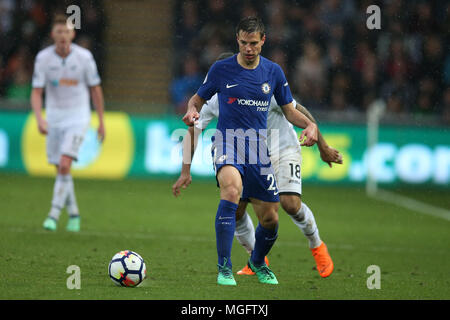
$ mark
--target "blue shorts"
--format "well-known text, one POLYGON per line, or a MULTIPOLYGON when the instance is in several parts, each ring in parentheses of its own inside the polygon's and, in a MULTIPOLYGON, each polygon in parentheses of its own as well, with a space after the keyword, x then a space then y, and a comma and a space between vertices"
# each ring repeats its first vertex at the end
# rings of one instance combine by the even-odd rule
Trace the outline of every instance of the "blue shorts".
MULTIPOLYGON (((240 172, 242 180, 243 188, 241 199, 248 202, 250 198, 254 198, 268 202, 279 202, 278 189, 276 183, 274 171, 271 165, 270 158, 266 147, 261 147, 262 151, 255 155, 252 148, 248 148, 248 141, 245 149, 237 150, 236 146, 224 143, 222 144, 213 143, 212 150, 213 163, 217 181, 217 174, 222 167, 226 165, 230 165, 234 167, 240 172)), ((220 188, 218 181, 217 184, 220 188)))

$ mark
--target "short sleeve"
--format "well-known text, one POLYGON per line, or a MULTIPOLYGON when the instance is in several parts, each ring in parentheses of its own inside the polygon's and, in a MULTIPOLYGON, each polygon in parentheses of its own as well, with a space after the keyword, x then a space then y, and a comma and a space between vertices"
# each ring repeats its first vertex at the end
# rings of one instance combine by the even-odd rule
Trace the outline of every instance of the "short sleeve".
POLYGON ((89 54, 88 60, 86 66, 85 72, 86 72, 85 76, 87 85, 91 87, 94 86, 99 85, 101 82, 100 75, 99 77, 97 66, 92 54, 89 54))
POLYGON ((32 81, 32 87, 35 88, 44 88, 45 86, 45 69, 43 60, 42 56, 38 55, 35 60, 34 68, 33 72, 32 81))
POLYGON ((294 107, 295 109, 297 105, 297 102, 294 98, 292 102, 294 107))
POLYGON ((213 95, 219 91, 219 82, 218 67, 217 62, 212 65, 205 78, 202 84, 198 90, 197 93, 199 96, 205 100, 210 100, 213 95))
POLYGON ((275 64, 274 77, 275 82, 274 95, 278 105, 281 106, 291 103, 293 100, 293 98, 287 81, 285 75, 283 71, 279 65, 275 64))
POLYGON ((195 126, 197 129, 204 130, 214 118, 218 118, 218 112, 219 108, 218 101, 218 97, 216 93, 213 97, 204 104, 200 112, 200 117, 197 124, 195 126))

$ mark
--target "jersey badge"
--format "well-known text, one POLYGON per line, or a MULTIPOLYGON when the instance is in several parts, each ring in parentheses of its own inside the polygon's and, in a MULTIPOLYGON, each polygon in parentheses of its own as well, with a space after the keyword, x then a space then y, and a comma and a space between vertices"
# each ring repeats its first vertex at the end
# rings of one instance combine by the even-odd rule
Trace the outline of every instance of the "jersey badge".
POLYGON ((262 90, 264 94, 269 94, 271 89, 270 85, 267 83, 263 83, 261 87, 262 90))

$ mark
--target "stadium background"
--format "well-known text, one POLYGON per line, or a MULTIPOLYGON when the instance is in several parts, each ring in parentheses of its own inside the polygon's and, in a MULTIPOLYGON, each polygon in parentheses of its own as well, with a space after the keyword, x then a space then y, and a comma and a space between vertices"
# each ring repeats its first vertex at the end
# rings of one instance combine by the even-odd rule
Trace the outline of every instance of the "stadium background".
MULTIPOLYGON (((3 244, 17 243, 15 253, 2 246, 0 269, 18 257, 32 264, 42 243, 50 243, 46 249, 63 264, 70 260, 69 251, 96 274, 99 267, 125 245, 152 259, 152 284, 158 288, 158 298, 288 298, 449 298, 448 283, 450 148, 450 1, 265 0, 261 1, 217 0, 189 1, 126 0, 90 1, 0 0, 0 184, 3 244), (192 264, 204 259, 194 254, 199 248, 214 258, 211 222, 202 222, 207 212, 216 210, 217 190, 212 188, 214 179, 209 156, 209 136, 204 136, 193 166, 194 182, 183 199, 173 200, 169 189, 180 171, 179 143, 186 127, 181 120, 188 99, 197 89, 212 62, 223 51, 237 51, 233 29, 240 17, 256 13, 262 17, 267 29, 267 40, 261 54, 281 64, 295 97, 312 112, 329 144, 343 153, 344 163, 330 169, 321 161, 316 147, 302 149, 305 198, 317 211, 322 234, 330 239, 329 247, 340 266, 335 275, 336 282, 318 282, 305 259, 298 261, 286 253, 298 242, 298 235, 284 214, 279 215, 285 230, 276 250, 279 264, 285 263, 285 274, 300 272, 304 291, 293 282, 276 295, 267 290, 258 296, 248 288, 239 296, 228 293, 220 297, 208 284, 203 292, 185 285, 182 278, 168 279, 166 267, 178 276, 175 260, 189 252, 192 264), (49 29, 52 16, 73 4, 81 7, 81 26, 75 42, 93 51, 100 73, 106 102, 106 139, 103 145, 98 144, 95 131, 96 115, 80 151, 80 160, 73 168, 81 212, 85 212, 83 245, 79 246, 60 231, 57 245, 38 230, 50 200, 54 169, 46 163, 44 136, 39 136, 29 103, 34 57, 39 50, 50 44, 49 29), (370 105, 381 99, 386 105, 380 120, 379 137, 374 149, 369 150, 367 124, 370 105), (374 262, 382 264, 384 290, 380 295, 365 288, 365 267, 374 262), (397 193, 393 197, 381 196, 375 201, 364 193, 369 167, 378 184, 397 193), (381 7, 381 30, 368 30, 366 8, 373 3, 381 7), (157 279, 175 283, 182 291, 174 293, 157 279), (86 251, 100 255, 103 260, 90 263, 85 256, 86 251), (197 219, 194 223, 181 215, 169 214, 186 211, 197 219), (186 240, 196 248, 178 249, 178 242, 186 240), (298 272, 291 263, 310 268, 298 272), (165 239, 156 246, 153 239, 165 239), (134 215, 124 214, 132 207, 134 215), (153 205, 164 200, 166 205, 153 205), (26 202, 20 194, 28 194, 26 202), (123 228, 137 232, 125 233, 123 228), (439 217, 425 217, 421 213, 439 217)), ((58 281, 46 274, 54 265, 46 265, 41 280, 28 276, 28 285, 17 285, 17 278, 2 278, 2 298, 77 297, 60 288, 53 295, 39 290, 42 280, 59 287, 58 281)), ((122 296, 104 286, 103 277, 92 275, 87 298, 137 298, 131 295, 122 296)), ((206 284, 210 265, 190 270, 191 277, 204 271, 206 284)), ((22 278, 28 267, 19 263, 17 269, 22 278)), ((155 291, 149 296, 140 291, 139 298, 155 298, 155 291)))
MULTIPOLYGON (((49 25, 54 13, 64 13, 70 3, 81 7, 81 29, 77 31, 76 42, 92 51, 102 77, 106 103, 108 138, 103 147, 96 144, 94 128, 90 131, 81 150, 81 160, 75 167, 74 176, 109 178, 121 178, 129 176, 160 177, 166 175, 173 177, 180 170, 180 157, 173 153, 183 134, 174 130, 184 127, 180 120, 186 109, 187 101, 201 83, 209 67, 222 51, 236 51, 233 27, 242 16, 258 14, 265 20, 268 38, 262 54, 279 63, 285 71, 295 97, 313 113, 330 144, 341 150, 345 159, 344 165, 325 172, 317 156, 316 148, 304 149, 303 178, 307 181, 365 183, 368 164, 366 128, 368 107, 379 98, 386 102, 386 110, 381 120, 380 142, 371 156, 377 164, 373 169, 379 183, 396 183, 448 187, 450 178, 449 159, 450 90, 449 1, 393 1, 379 2, 346 0, 308 1, 279 0, 275 1, 74 1, 29 0, 25 1, 1 0, 0 5, 1 22, 0 27, 0 111, 0 170, 5 171, 23 171, 33 175, 53 175, 53 169, 46 164, 42 137, 38 135, 29 105, 34 57, 39 50, 50 44, 49 25), (369 30, 366 26, 366 8, 371 4, 378 4, 382 10, 381 30, 369 30), (10 117, 17 119, 12 127, 10 117)), ((198 154, 193 171, 194 176, 213 178, 208 151, 208 137, 204 138, 203 148, 198 154)))

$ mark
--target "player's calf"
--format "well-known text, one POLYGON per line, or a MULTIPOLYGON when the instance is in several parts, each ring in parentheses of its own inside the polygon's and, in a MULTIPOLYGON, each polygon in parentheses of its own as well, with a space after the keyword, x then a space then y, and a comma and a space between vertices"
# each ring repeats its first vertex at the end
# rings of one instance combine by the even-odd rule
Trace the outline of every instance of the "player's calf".
POLYGON ((259 223, 255 232, 255 247, 251 255, 251 260, 254 264, 258 266, 264 264, 264 260, 265 256, 269 253, 278 236, 278 225, 273 229, 269 229, 265 228, 259 223))

